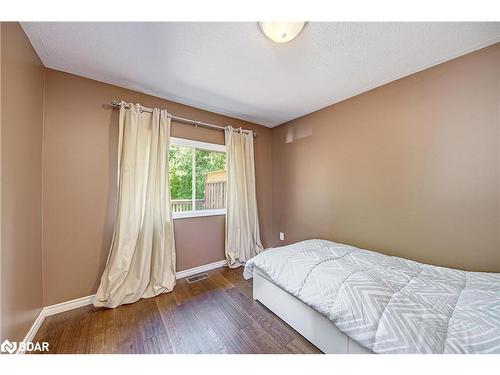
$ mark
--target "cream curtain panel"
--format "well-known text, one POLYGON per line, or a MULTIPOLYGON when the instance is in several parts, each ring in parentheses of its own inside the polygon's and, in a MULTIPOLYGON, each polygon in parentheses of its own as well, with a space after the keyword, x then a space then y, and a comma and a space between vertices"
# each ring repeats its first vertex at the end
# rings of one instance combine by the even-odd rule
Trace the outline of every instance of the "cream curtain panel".
POLYGON ((142 298, 148 298, 172 290, 175 284, 175 251, 171 210, 168 167, 168 153, 170 134, 170 119, 165 111, 153 108, 153 113, 141 112, 139 104, 131 105, 130 109, 125 109, 122 104, 119 115, 118 178, 118 202, 114 234, 108 259, 93 306, 114 308, 122 304, 132 303, 142 298))
POLYGON ((225 250, 227 262, 230 268, 235 268, 240 266, 263 250, 260 238, 258 214, 256 196, 255 177, 254 154, 253 134, 238 132, 229 126, 225 132, 227 159, 227 193, 226 226, 226 246, 225 250))

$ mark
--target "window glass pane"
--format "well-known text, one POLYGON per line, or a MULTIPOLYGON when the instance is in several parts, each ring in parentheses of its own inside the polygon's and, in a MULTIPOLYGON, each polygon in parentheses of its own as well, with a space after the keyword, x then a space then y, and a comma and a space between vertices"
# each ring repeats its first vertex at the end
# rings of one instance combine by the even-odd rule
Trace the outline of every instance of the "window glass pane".
POLYGON ((196 167, 196 210, 211 209, 218 209, 225 208, 226 192, 226 154, 222 152, 208 151, 196 149, 196 167))
POLYGON ((171 145, 169 149, 169 165, 170 185, 172 205, 172 212, 188 211, 192 211, 192 166, 194 149, 186 147, 171 145))

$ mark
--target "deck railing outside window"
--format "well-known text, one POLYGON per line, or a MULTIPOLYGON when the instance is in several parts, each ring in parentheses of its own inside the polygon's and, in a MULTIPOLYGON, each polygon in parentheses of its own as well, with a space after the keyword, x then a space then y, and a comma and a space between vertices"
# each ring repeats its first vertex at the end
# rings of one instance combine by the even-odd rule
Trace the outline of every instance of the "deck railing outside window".
MULTIPOLYGON (((192 205, 193 201, 190 199, 173 199, 175 200, 171 200, 172 206, 172 212, 176 212, 191 211, 192 209, 192 205)), ((201 210, 205 209, 205 200, 203 199, 197 199, 195 200, 196 210, 201 210)))
MULTIPOLYGON (((225 169, 220 171, 214 171, 205 173, 204 180, 205 178, 204 189, 204 198, 194 200, 195 210, 201 210, 225 208, 226 190, 226 173, 225 169)), ((172 207, 172 212, 176 212, 193 211, 193 199, 171 199, 172 207)))

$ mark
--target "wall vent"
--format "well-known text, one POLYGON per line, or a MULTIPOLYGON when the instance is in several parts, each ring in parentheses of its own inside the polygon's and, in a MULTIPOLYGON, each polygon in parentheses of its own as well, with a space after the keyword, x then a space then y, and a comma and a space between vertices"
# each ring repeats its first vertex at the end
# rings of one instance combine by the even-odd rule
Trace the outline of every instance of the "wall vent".
POLYGON ((209 277, 207 273, 200 273, 202 274, 197 274, 189 277, 187 278, 186 279, 188 283, 192 283, 197 282, 201 280, 206 279, 209 277))

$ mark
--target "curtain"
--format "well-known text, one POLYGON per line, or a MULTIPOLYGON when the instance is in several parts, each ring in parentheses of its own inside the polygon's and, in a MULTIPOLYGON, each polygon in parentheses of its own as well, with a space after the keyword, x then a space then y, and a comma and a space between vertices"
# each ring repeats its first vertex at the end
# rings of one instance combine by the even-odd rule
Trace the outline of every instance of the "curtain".
POLYGON ((118 200, 114 233, 108 259, 93 306, 114 308, 122 304, 132 303, 142 298, 148 298, 172 290, 175 284, 175 251, 170 199, 168 164, 168 153, 170 134, 170 119, 165 111, 154 108, 153 113, 143 112, 138 104, 130 105, 130 109, 125 109, 123 102, 119 114, 118 178, 118 200))
POLYGON ((240 266, 263 250, 260 238, 258 214, 256 197, 255 176, 253 134, 237 131, 229 126, 225 132, 227 155, 227 193, 226 226, 226 246, 225 250, 227 262, 230 268, 235 268, 240 266))

